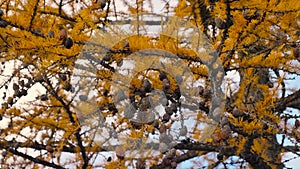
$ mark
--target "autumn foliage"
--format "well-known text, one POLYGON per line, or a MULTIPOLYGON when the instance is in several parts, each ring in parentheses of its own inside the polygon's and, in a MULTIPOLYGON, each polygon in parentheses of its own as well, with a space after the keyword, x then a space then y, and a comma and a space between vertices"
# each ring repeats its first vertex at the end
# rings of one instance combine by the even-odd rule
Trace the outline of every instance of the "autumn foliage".
POLYGON ((289 161, 299 158, 300 124, 299 120, 300 98, 299 84, 300 22, 300 1, 288 0, 184 0, 155 2, 157 1, 101 0, 0 0, 0 101, 1 105, 0 114, 0 168, 138 168, 249 168, 270 169, 285 168, 289 161), (152 34, 146 31, 150 27, 163 29, 152 34), (173 34, 178 27, 190 27, 173 34), (294 154, 294 158, 285 157, 288 152, 294 154), (205 48, 206 52, 198 48, 200 46, 205 48), (153 105, 159 107, 153 110, 153 105))

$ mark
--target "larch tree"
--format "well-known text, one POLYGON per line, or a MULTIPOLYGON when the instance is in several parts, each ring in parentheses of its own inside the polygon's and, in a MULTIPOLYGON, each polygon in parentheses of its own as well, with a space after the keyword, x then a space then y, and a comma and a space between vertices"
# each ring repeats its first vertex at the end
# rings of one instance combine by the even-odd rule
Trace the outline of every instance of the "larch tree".
POLYGON ((286 168, 286 163, 299 157, 300 123, 299 118, 300 90, 292 85, 300 74, 299 64, 300 52, 300 1, 288 0, 180 0, 176 1, 110 0, 0 0, 0 51, 1 67, 0 92, 1 96, 0 123, 0 168, 138 168, 243 168, 276 169, 286 168), (283 158, 286 153, 294 153, 294 158, 283 158))

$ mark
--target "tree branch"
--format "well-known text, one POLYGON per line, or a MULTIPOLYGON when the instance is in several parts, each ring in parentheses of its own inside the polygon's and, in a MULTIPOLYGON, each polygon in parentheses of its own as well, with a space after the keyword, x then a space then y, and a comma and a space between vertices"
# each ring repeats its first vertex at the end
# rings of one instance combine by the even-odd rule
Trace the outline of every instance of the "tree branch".
POLYGON ((284 110, 288 107, 289 107, 293 108, 298 109, 300 110, 300 90, 297 91, 290 95, 286 97, 280 99, 280 101, 279 99, 275 105, 275 109, 276 111, 280 111, 284 110))
POLYGON ((35 158, 26 154, 20 152, 14 149, 10 148, 8 148, 8 151, 14 154, 29 160, 39 164, 41 164, 45 166, 52 167, 58 169, 65 169, 65 168, 60 166, 53 163, 48 162, 37 158, 35 158))

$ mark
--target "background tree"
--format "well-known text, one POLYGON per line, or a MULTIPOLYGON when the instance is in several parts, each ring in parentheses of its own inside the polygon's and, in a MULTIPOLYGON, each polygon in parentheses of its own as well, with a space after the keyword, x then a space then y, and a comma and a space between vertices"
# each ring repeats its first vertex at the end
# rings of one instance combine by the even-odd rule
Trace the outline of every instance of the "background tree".
MULTIPOLYGON (((109 30, 109 25, 125 18, 158 11, 153 1, 110 1, 61 0, 35 1, 1 0, 0 4, 1 96, 1 133, 0 131, 1 168, 102 168, 124 168, 131 166, 138 168, 173 168, 188 160, 196 166, 206 168, 225 167, 283 168, 290 159, 282 160, 283 153, 292 152, 299 158, 299 89, 289 88, 288 81, 290 77, 297 78, 299 74, 299 18, 300 2, 296 1, 265 0, 253 1, 234 0, 196 1, 161 2, 164 6, 162 10, 165 16, 176 16, 189 21, 207 36, 224 68, 225 75, 236 70, 241 80, 235 89, 224 91, 226 103, 221 111, 221 121, 211 135, 203 141, 196 124, 210 120, 206 113, 216 109, 211 105, 216 101, 212 94, 215 89, 214 80, 209 79, 207 70, 203 64, 203 59, 190 50, 186 42, 162 36, 157 38, 142 36, 143 18, 137 17, 134 26, 137 35, 117 43, 113 42, 117 30, 109 30), (147 70, 140 72, 130 80, 129 99, 135 109, 148 111, 150 102, 146 96, 155 89, 160 89, 166 96, 166 100, 160 100, 165 106, 159 117, 154 118, 148 115, 141 114, 142 121, 130 121, 130 116, 138 116, 137 112, 131 113, 130 109, 120 110, 115 106, 116 92, 111 90, 115 69, 122 66, 123 61, 129 54, 148 48, 155 48, 174 52, 187 66, 196 80, 205 80, 204 84, 197 88, 198 105, 181 105, 181 92, 178 87, 185 75, 174 77, 161 70, 147 70), (88 67, 81 67, 77 64, 83 53, 86 60, 97 63, 96 81, 91 83, 96 91, 94 106, 87 104, 91 99, 89 95, 80 93, 71 81, 75 68, 86 71, 88 67), (127 147, 139 147, 139 139, 149 137, 150 133, 160 137, 160 141, 166 143, 177 143, 153 157, 128 156, 127 147), (110 140, 115 138, 114 132, 127 131, 130 138, 137 138, 126 146, 97 144, 95 135, 99 129, 114 131, 108 134, 110 140), (177 129, 184 140, 169 135, 170 126, 178 120, 175 116, 186 111, 197 112, 198 121, 191 129, 184 125, 177 129), (112 37, 110 42, 99 39, 89 40, 96 30, 106 31, 112 37), (97 124, 91 128, 84 126, 85 118, 92 119, 99 118, 97 124), (105 51, 105 56, 97 58, 89 49, 95 46, 100 47, 99 53, 105 51), (127 9, 125 13, 119 10, 119 2, 127 9), (85 111, 91 114, 80 114, 85 111)), ((162 146, 150 145, 151 150, 161 150, 162 146)), ((147 24, 157 24, 153 21, 147 24)), ((148 62, 144 59, 141 64, 148 62)))

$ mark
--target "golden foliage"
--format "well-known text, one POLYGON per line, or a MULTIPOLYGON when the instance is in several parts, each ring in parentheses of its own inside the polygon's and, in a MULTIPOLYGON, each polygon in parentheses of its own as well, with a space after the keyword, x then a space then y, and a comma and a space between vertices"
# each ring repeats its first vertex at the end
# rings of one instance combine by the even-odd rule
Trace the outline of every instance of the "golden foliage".
MULTIPOLYGON (((122 30, 122 23, 118 18, 140 18, 135 16, 150 13, 144 6, 151 6, 152 1, 137 1, 133 4, 124 1, 127 10, 125 14, 116 10, 115 1, 104 1, 106 5, 104 9, 99 8, 100 0, 96 1, 83 0, 79 1, 41 1, 1 0, 0 5, 0 38, 1 79, 0 90, 2 96, 0 113, 1 117, 0 146, 1 152, 9 152, 9 156, 2 155, 1 167, 24 167, 13 157, 22 157, 27 168, 54 167, 92 168, 98 159, 103 158, 104 151, 115 152, 114 146, 108 141, 119 138, 117 134, 123 134, 124 150, 140 146, 138 141, 131 142, 135 139, 147 139, 153 133, 152 140, 160 141, 158 148, 150 149, 148 153, 152 155, 150 151, 155 150, 157 154, 151 159, 146 157, 147 165, 157 165, 162 168, 178 162, 169 160, 178 156, 188 159, 193 157, 182 146, 185 140, 171 135, 179 131, 184 120, 189 122, 187 136, 196 147, 201 143, 209 147, 211 151, 222 153, 229 156, 240 156, 251 165, 255 165, 243 153, 249 151, 272 167, 276 166, 269 161, 281 162, 281 152, 285 148, 275 140, 278 133, 299 141, 299 128, 286 124, 300 116, 296 115, 285 116, 283 112, 287 107, 299 108, 295 98, 289 99, 285 92, 288 87, 284 85, 289 73, 299 77, 299 58, 295 49, 299 49, 299 25, 300 1, 260 0, 255 1, 243 0, 235 1, 179 0, 169 14, 179 17, 174 19, 168 16, 168 26, 161 25, 161 31, 155 36, 148 35, 142 30, 147 26, 145 20, 132 21, 128 33, 122 30), (201 95, 193 81, 204 82, 206 93, 213 77, 211 71, 221 67, 227 73, 232 70, 238 72, 241 79, 234 92, 226 92, 228 98, 225 108, 219 115, 222 121, 219 125, 209 118, 214 118, 205 109, 211 109, 215 101, 211 97, 222 100, 224 96, 219 96, 208 93, 206 98, 201 95), (163 91, 166 98, 156 96, 153 102, 168 107, 161 110, 149 110, 144 118, 147 124, 140 124, 124 117, 125 112, 135 117, 137 112, 132 113, 125 100, 136 103, 134 108, 141 106, 151 107, 150 101, 143 99, 151 96, 152 92, 145 92, 145 79, 151 83, 150 89, 163 91), (123 64, 128 62, 134 58, 136 71, 124 70, 126 75, 118 77, 115 71, 121 69, 123 64), (177 154, 168 159, 165 151, 168 144, 178 143, 177 154), (158 59, 153 59, 158 53, 169 59, 175 57, 182 62, 165 64, 158 59), (116 101, 115 85, 121 82, 127 82, 117 87, 125 91, 124 98, 116 101), (82 83, 72 81, 80 68, 84 75, 77 77, 82 83), (187 95, 178 96, 183 86, 188 86, 187 95), (208 37, 189 39, 185 35, 196 37, 202 33, 208 37), (224 147, 234 147, 231 153, 222 152, 224 147), (185 27, 178 22, 179 18, 189 21, 185 27), (86 61, 79 68, 77 63, 82 57, 86 61), (152 112, 161 120, 156 121, 151 119, 152 112), (64 160, 67 153, 73 154, 72 159, 64 160), (47 151, 45 146, 53 146, 54 152, 47 151), (134 57, 144 51, 146 57, 134 57), (273 145, 279 146, 279 151, 271 150, 273 145), (73 39, 67 48, 66 38, 73 39), (159 68, 172 72, 165 75, 159 68), (201 45, 207 47, 203 53, 199 48, 201 45), (191 105, 181 105, 182 101, 187 101, 191 105), (192 32, 188 32, 191 26, 196 27, 192 32), (62 39, 61 30, 67 31, 62 39), (262 76, 267 72, 269 81, 262 76), (178 24, 185 29, 178 31, 178 24), (233 113, 234 108, 239 110, 238 114, 233 113), (195 104, 189 101, 194 99, 198 100, 195 104), (192 79, 186 78, 190 72, 192 79), (255 137, 249 147, 251 137, 255 137), (30 158, 32 149, 35 154, 30 158), (184 80, 179 85, 180 77, 184 80), (118 106, 123 103, 124 109, 118 106), (33 88, 39 88, 38 93, 33 88), (194 116, 194 122, 189 121, 194 116)), ((111 168, 126 168, 134 166, 137 157, 130 158, 125 156, 102 162, 102 167, 111 168)), ((198 154, 213 163, 203 149, 198 154)), ((220 89, 214 85, 212 90, 220 89)), ((298 91, 290 90, 294 94, 298 91)))

